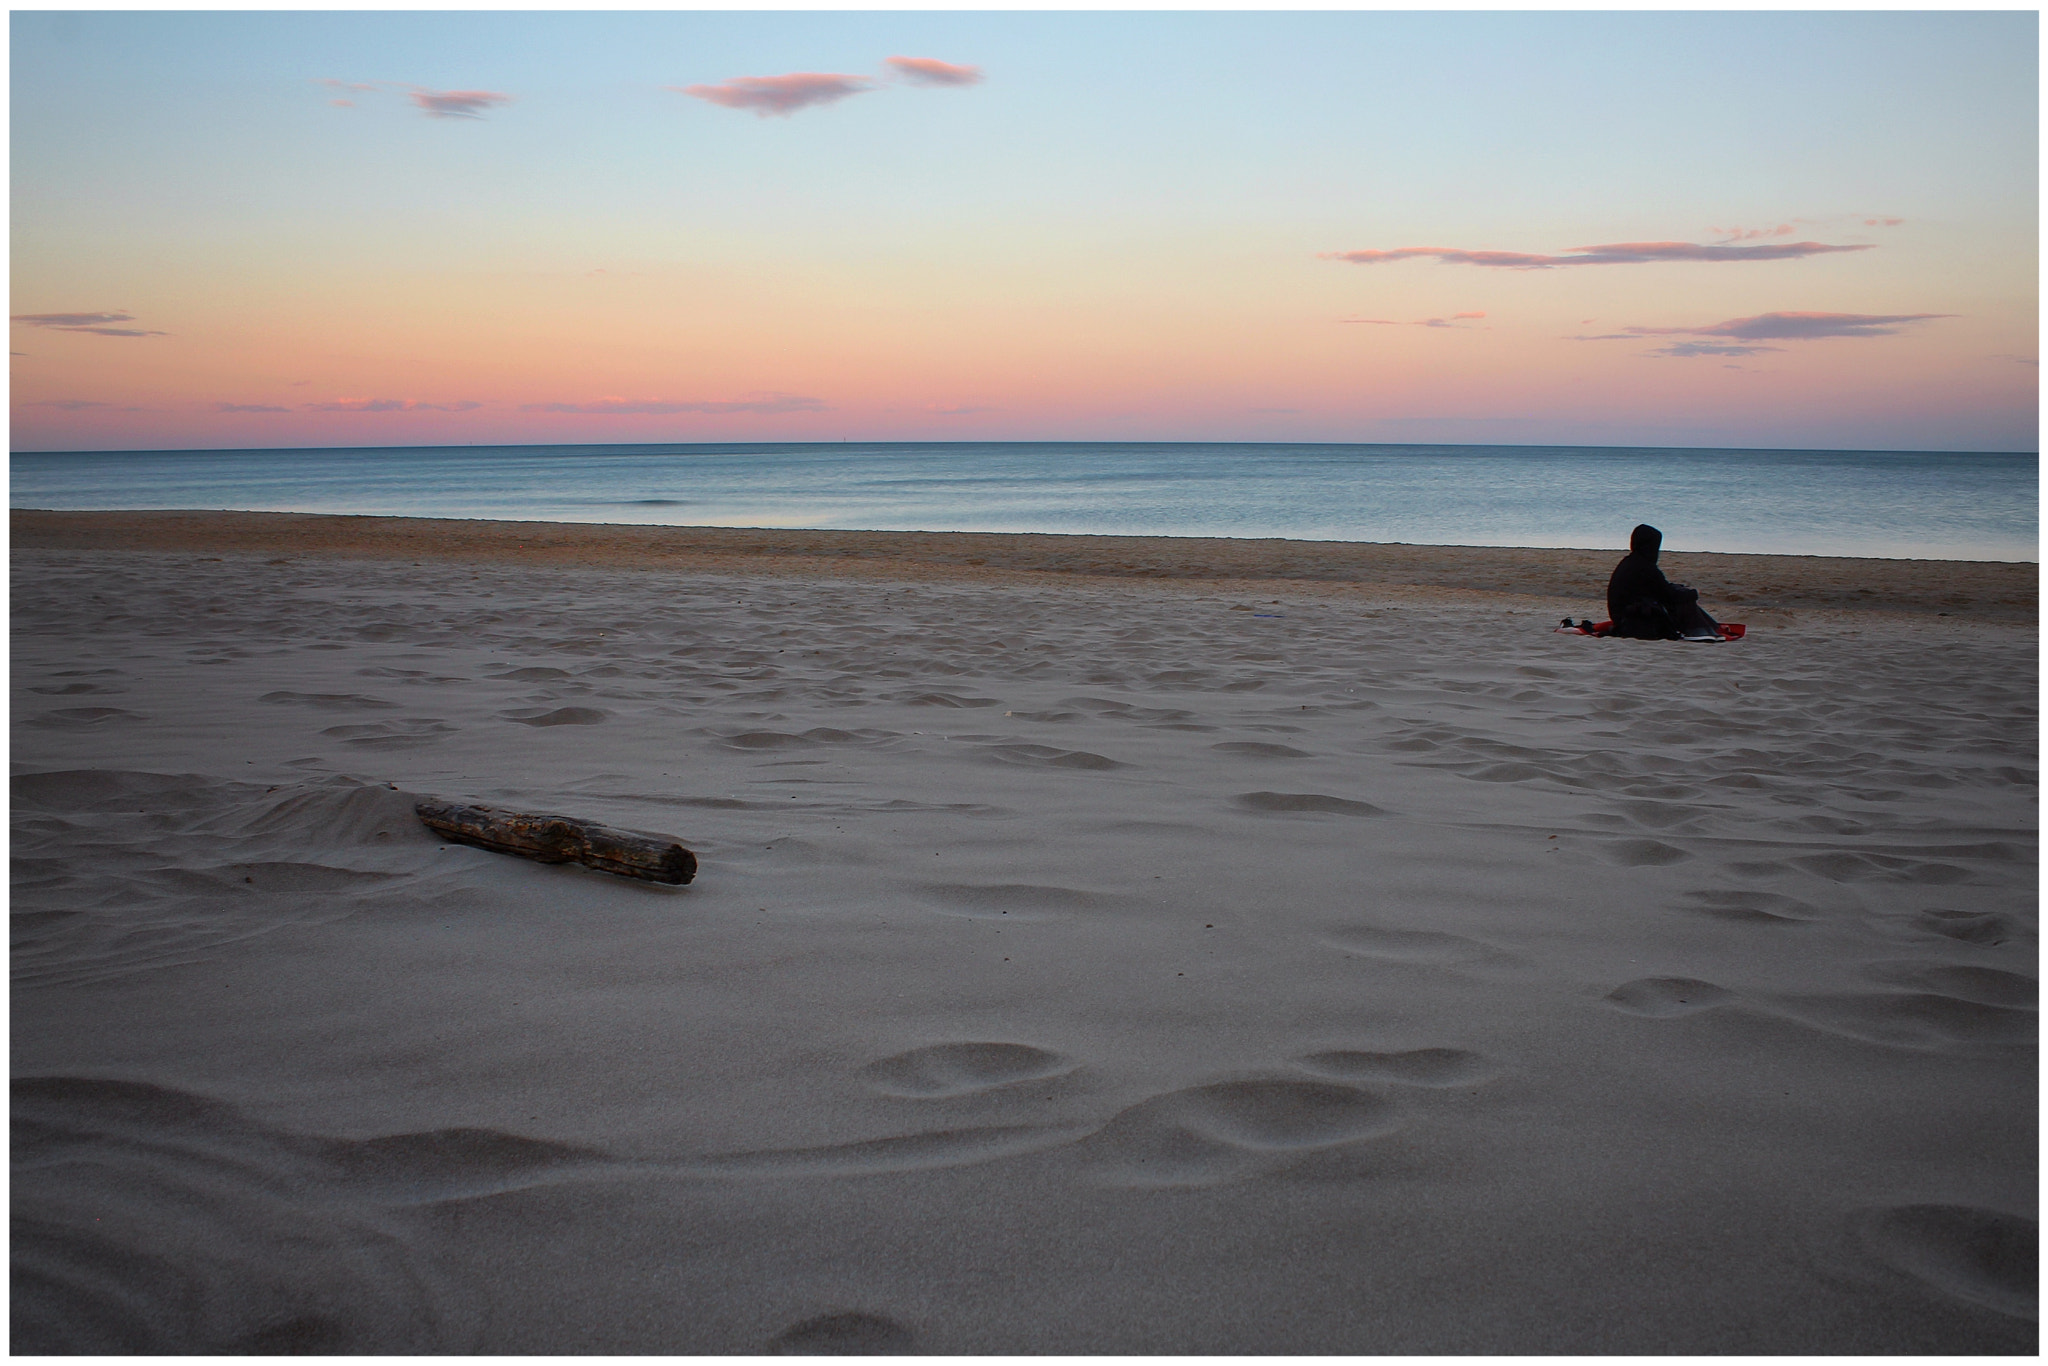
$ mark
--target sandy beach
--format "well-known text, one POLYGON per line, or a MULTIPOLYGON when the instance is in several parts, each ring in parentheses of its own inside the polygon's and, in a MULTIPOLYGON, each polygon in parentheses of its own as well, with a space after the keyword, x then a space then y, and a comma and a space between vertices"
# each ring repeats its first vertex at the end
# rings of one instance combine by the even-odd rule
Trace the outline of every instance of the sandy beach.
POLYGON ((1667 553, 1664 567, 1748 636, 1713 646, 1558 635, 1558 618, 1594 616, 1618 552, 1140 538, 611 527, 262 514, 13 513, 13 1349, 18 1352, 673 1353, 2033 1353, 2037 1346, 2037 566, 1667 553), (702 863, 690 886, 665 887, 446 844, 413 817, 425 796, 569 815, 680 839, 702 863))

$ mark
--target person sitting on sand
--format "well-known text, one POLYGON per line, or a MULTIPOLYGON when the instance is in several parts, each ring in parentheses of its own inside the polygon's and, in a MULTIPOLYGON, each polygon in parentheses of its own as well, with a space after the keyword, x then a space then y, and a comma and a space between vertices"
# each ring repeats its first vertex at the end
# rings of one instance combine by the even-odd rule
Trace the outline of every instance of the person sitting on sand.
POLYGON ((1619 562, 1610 579, 1606 594, 1613 635, 1638 639, 1672 639, 1718 637, 1717 623, 1698 605, 1698 592, 1690 586, 1668 582, 1657 564, 1663 533, 1644 523, 1635 527, 1630 538, 1630 553, 1619 562))

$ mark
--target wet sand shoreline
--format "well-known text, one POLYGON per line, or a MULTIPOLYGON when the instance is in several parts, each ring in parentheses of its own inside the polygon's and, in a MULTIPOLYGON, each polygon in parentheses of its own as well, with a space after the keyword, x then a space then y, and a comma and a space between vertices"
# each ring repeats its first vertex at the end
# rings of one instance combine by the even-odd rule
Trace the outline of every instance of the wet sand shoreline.
MULTIPOLYGON (((1599 614, 1606 578, 1621 551, 1174 537, 714 528, 200 511, 15 511, 11 514, 12 544, 16 550, 142 550, 544 565, 758 575, 1003 582, 1060 578, 1163 583, 1282 582, 1295 591, 1349 591, 1384 597, 1457 598, 1475 594, 1550 601, 1559 613, 1599 614)), ((2038 564, 1720 554, 1667 551, 1662 561, 1669 578, 1701 587, 1704 601, 1725 620, 1795 611, 1865 611, 2031 624, 2038 616, 2038 564)))

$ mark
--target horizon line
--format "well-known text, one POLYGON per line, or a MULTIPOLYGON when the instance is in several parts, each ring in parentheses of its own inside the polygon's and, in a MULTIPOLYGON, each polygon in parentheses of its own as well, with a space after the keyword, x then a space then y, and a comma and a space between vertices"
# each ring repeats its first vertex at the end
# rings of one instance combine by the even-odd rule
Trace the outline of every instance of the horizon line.
POLYGON ((1495 443, 1428 441, 1396 442, 1382 441, 1106 439, 882 440, 843 438, 825 441, 803 440, 598 442, 476 442, 432 444, 220 447, 212 446, 10 450, 10 456, 37 456, 263 452, 293 453, 421 450, 443 452, 471 449, 528 450, 583 446, 619 449, 654 447, 925 446, 1027 446, 1330 447, 1439 448, 1491 450, 1635 450, 1781 453, 1977 455, 2040 455, 2038 447, 2007 449, 1933 449, 1917 447, 1742 445, 1655 445, 1644 443, 1495 443))

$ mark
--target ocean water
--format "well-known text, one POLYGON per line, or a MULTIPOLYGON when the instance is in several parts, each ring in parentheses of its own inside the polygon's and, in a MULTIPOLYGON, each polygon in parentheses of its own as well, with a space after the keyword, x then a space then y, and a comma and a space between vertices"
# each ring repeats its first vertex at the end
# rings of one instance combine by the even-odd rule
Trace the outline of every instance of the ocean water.
POLYGON ((1488 546, 1620 548, 1636 522, 1657 524, 1671 550, 2038 562, 2037 454, 1299 444, 850 442, 826 444, 698 444, 30 453, 11 456, 11 507, 62 509, 225 509, 574 522, 758 527, 1209 536, 1488 546))

